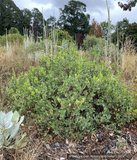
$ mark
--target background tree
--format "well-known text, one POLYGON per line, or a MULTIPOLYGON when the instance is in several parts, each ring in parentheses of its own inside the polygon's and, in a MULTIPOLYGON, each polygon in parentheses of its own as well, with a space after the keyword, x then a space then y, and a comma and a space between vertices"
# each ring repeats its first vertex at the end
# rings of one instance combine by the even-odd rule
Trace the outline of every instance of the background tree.
POLYGON ((54 29, 52 28, 58 29, 58 28, 55 16, 49 16, 51 17, 47 19, 46 22, 46 29, 47 35, 49 35, 49 31, 50 32, 54 29))
POLYGON ((25 29, 29 29, 30 27, 30 26, 32 19, 32 14, 30 10, 26 8, 22 10, 21 9, 22 15, 22 22, 21 26, 22 32, 23 34, 23 27, 25 29))
POLYGON ((76 44, 79 51, 80 47, 84 46, 83 45, 83 41, 85 37, 83 33, 77 33, 76 36, 76 44))
POLYGON ((5 31, 6 27, 8 31, 11 27, 14 27, 18 29, 20 31, 21 18, 21 14, 22 14, 20 10, 14 3, 12 0, 0 0, 0 25, 1 23, 0 28, 0 35, 6 34, 5 33, 5 31))
POLYGON ((9 34, 19 34, 19 32, 17 28, 11 27, 10 31, 9 29, 9 34))
POLYGON ((129 20, 126 18, 124 18, 123 21, 121 21, 117 22, 117 25, 116 25, 114 33, 112 33, 111 38, 112 44, 113 42, 116 46, 118 38, 120 41, 124 41, 121 43, 119 45, 119 50, 121 47, 122 43, 124 43, 125 40, 127 35, 126 34, 126 30, 129 24, 129 20), (118 35, 117 33, 118 31, 118 35))
POLYGON ((86 4, 83 3, 79 1, 71 0, 70 0, 67 5, 64 6, 64 9, 60 8, 59 11, 60 9, 60 15, 59 19, 58 24, 60 24, 61 28, 64 30, 68 31, 69 34, 75 38, 75 36, 76 34, 81 32, 85 34, 89 33, 90 26, 89 23, 90 15, 88 14, 85 15, 84 12, 86 12, 86 4))
MULTIPOLYGON (((31 12, 32 14, 33 22, 35 18, 36 19, 38 20, 38 31, 39 31, 38 35, 41 36, 43 35, 43 26, 44 28, 43 23, 43 16, 41 12, 36 8, 33 8, 31 12)), ((45 21, 44 19, 44 23, 47 23, 45 21)))
POLYGON ((125 32, 126 36, 128 36, 132 39, 135 39, 134 45, 137 47, 137 23, 135 22, 133 23, 128 25, 128 26, 125 32))
POLYGON ((97 39, 98 38, 101 37, 101 39, 103 35, 102 30, 101 23, 100 25, 97 21, 96 22, 94 18, 92 21, 91 29, 90 27, 89 35, 95 35, 97 39))
MULTIPOLYGON (((108 30, 108 22, 104 21, 105 22, 101 22, 101 24, 103 36, 104 39, 107 40, 108 30)), ((112 25, 110 27, 112 32, 112 30, 115 30, 115 25, 110 24, 112 25)))
POLYGON ((38 39, 39 30, 38 27, 39 20, 36 18, 34 18, 33 23, 33 24, 34 25, 30 26, 29 30, 29 34, 31 30, 31 34, 33 31, 33 37, 35 41, 35 43, 38 39))

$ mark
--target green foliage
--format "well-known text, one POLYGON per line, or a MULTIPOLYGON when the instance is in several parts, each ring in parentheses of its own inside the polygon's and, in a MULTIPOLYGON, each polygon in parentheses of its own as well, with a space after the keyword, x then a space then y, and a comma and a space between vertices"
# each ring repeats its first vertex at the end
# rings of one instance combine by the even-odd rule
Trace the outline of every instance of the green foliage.
POLYGON ((89 55, 88 53, 89 57, 94 57, 93 53, 94 51, 98 54, 96 55, 103 56, 105 55, 105 49, 103 44, 98 44, 100 43, 97 44, 92 47, 88 49, 88 51, 89 55))
MULTIPOLYGON (((38 8, 33 8, 31 12, 33 18, 39 19, 38 20, 38 33, 39 31, 38 35, 41 36, 42 36, 43 32, 43 26, 44 28, 43 23, 43 16, 41 12, 40 12, 38 8)), ((44 22, 45 24, 45 19, 44 22)))
POLYGON ((13 27, 11 27, 10 31, 9 29, 9 34, 19 34, 19 32, 17 28, 13 27))
MULTIPOLYGON (((8 34, 7 37, 8 43, 13 44, 17 42, 20 44, 23 44, 24 37, 19 34, 8 34)), ((2 35, 4 36, 0 36, 0 44, 3 46, 7 45, 6 44, 6 35, 2 35)))
POLYGON ((72 39, 72 35, 71 37, 67 31, 65 31, 57 29, 53 30, 52 33, 51 31, 49 35, 50 39, 52 39, 53 41, 54 37, 56 37, 57 43, 57 45, 61 46, 64 39, 65 40, 70 42, 73 41, 74 43, 73 37, 72 39))
POLYGON ((40 51, 45 49, 45 45, 43 41, 39 42, 35 42, 37 43, 34 42, 29 44, 30 45, 26 48, 26 52, 29 53, 33 53, 37 51, 40 51))
POLYGON ((89 22, 90 16, 89 14, 85 14, 86 10, 86 4, 83 3, 83 2, 72 0, 70 0, 67 5, 64 6, 64 9, 60 8, 59 11, 60 9, 60 15, 58 23, 62 28, 62 23, 63 25, 63 30, 68 31, 69 34, 75 38, 75 34, 81 32, 85 34, 89 33, 90 27, 89 22))
POLYGON ((129 20, 127 18, 123 18, 123 20, 122 21, 118 21, 116 27, 115 25, 115 30, 111 35, 111 42, 115 44, 116 45, 118 43, 119 43, 120 49, 121 47, 123 42, 123 45, 126 39, 127 33, 126 35, 126 30, 129 24, 129 20), (117 41, 118 39, 118 42, 117 41))
POLYGON ((6 114, 4 112, 0 111, 0 150, 4 148, 8 148, 10 149, 18 147, 18 148, 22 148, 22 146, 26 146, 27 143, 23 141, 26 135, 26 133, 23 134, 19 133, 18 135, 19 128, 24 119, 24 116, 21 117, 19 121, 19 114, 16 110, 14 113, 11 111, 6 114), (13 145, 13 140, 15 140, 15 142, 13 145))
POLYGON ((98 38, 97 39, 95 35, 90 35, 92 36, 87 35, 84 40, 83 42, 83 46, 85 50, 90 50, 88 49, 92 48, 97 45, 105 46, 105 42, 106 43, 104 39, 98 38))
MULTIPOLYGON (((101 23, 103 35, 103 37, 106 41, 107 40, 108 32, 108 22, 105 21, 101 23)), ((116 26, 112 25, 110 26, 111 30, 114 30, 116 28, 114 27, 116 26)), ((111 21, 110 20, 110 22, 111 22, 111 21)))
MULTIPOLYGON (((32 14, 30 10, 26 8, 22 10, 21 9, 22 15, 22 19, 21 17, 22 21, 22 26, 20 25, 22 32, 22 34, 24 34, 23 31, 23 27, 25 29, 29 29, 31 25, 29 24, 31 24, 32 14)), ((33 18, 34 18, 34 17, 33 16, 33 18)))
POLYGON ((134 94, 134 98, 135 102, 134 100, 135 104, 135 107, 131 107, 131 109, 134 115, 135 114, 137 117, 137 79, 135 80, 136 84, 136 92, 134 94))
POLYGON ((46 36, 49 35, 49 31, 50 33, 53 29, 54 27, 54 29, 57 28, 57 24, 55 16, 49 16, 51 17, 47 19, 46 24, 46 29, 45 27, 46 31, 46 36))
MULTIPOLYGON (((88 49, 88 51, 89 55, 88 53, 89 57, 95 56, 93 54, 94 50, 100 58, 102 55, 102 57, 109 56, 105 54, 108 54, 106 52, 106 48, 105 43, 106 43, 103 38, 102 41, 100 38, 100 42, 99 42, 95 45, 92 47, 88 49)), ((112 63, 114 61, 114 57, 116 57, 116 53, 117 55, 116 51, 115 47, 116 48, 114 44, 111 43, 111 53, 112 59, 111 57, 112 63)))
POLYGON ((135 22, 133 23, 128 25, 127 30, 126 28, 126 32, 125 30, 127 36, 130 36, 131 39, 135 39, 134 44, 137 48, 137 23, 135 22))
POLYGON ((125 85, 119 81, 120 75, 116 76, 113 75, 111 69, 106 68, 106 64, 102 63, 98 64, 95 59, 91 64, 91 61, 87 61, 85 57, 81 57, 77 51, 71 48, 70 47, 69 54, 65 53, 65 49, 63 49, 53 57, 51 59, 48 55, 42 56, 40 62, 41 66, 35 67, 31 67, 29 71, 25 75, 21 74, 18 78, 14 75, 7 85, 4 92, 4 96, 6 99, 10 108, 13 110, 18 110, 21 114, 25 115, 31 119, 40 126, 41 130, 39 131, 45 131, 49 130, 60 136, 64 138, 69 136, 82 138, 83 134, 86 132, 93 132, 96 128, 99 125, 116 128, 116 126, 120 126, 120 127, 130 120, 131 115, 128 109, 132 106, 133 100, 132 94, 127 90, 125 85))
POLYGON ((97 37, 96 39, 95 35, 90 36, 88 35, 87 35, 84 40, 83 43, 84 50, 85 49, 87 50, 97 44, 97 37))
POLYGON ((9 30, 12 27, 16 27, 14 28, 20 29, 21 21, 22 21, 21 16, 22 15, 20 10, 15 4, 12 0, 1 0, 0 3, 1 8, 0 9, 0 25, 1 23, 0 28, 0 35, 4 35, 5 33, 5 29, 9 30))

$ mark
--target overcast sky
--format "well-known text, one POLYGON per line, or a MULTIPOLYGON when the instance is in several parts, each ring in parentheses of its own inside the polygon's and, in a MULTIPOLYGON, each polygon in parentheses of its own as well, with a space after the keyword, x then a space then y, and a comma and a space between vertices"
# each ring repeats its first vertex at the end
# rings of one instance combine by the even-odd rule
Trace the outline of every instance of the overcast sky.
MULTIPOLYGON (((22 9, 26 8, 30 10, 34 8, 38 8, 41 13, 42 11, 42 6, 43 8, 43 12, 45 20, 46 20, 51 16, 49 15, 55 16, 58 21, 58 19, 60 14, 59 12, 59 8, 64 8, 64 5, 67 5, 69 1, 70 0, 26 0, 20 1, 22 0, 13 0, 17 7, 18 7, 21 9, 22 9)), ((137 24, 137 6, 132 8, 132 10, 131 12, 127 11, 123 11, 118 5, 118 3, 119 1, 125 3, 127 3, 127 0, 107 0, 110 7, 110 14, 111 24, 112 24, 116 25, 117 21, 121 21, 126 17, 129 21, 129 23, 133 23, 136 22, 137 24)), ((93 18, 99 23, 108 20, 108 15, 106 3, 106 0, 78 0, 86 4, 87 8, 87 13, 91 14, 90 15, 90 25, 93 18)))

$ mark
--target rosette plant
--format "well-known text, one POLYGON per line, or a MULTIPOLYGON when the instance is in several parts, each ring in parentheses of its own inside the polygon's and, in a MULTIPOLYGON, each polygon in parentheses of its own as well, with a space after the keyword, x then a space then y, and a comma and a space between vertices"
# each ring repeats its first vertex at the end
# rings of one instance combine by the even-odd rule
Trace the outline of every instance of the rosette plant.
POLYGON ((19 145, 22 140, 23 140, 26 135, 26 133, 22 134, 19 139, 18 133, 20 125, 23 121, 24 120, 24 116, 21 117, 19 121, 19 114, 16 110, 14 113, 11 111, 7 113, 7 114, 1 111, 0 112, 0 153, 2 158, 3 156, 3 149, 6 148, 12 149, 12 148, 16 149, 14 148, 19 145))

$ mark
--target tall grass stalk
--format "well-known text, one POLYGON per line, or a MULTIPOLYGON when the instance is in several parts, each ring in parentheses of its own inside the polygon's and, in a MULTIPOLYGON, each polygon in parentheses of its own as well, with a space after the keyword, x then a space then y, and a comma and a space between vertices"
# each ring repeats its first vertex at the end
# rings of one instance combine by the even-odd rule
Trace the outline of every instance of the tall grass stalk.
POLYGON ((28 35, 28 29, 24 28, 23 27, 24 40, 24 49, 26 49, 29 45, 30 43, 28 35))
MULTIPOLYGON (((43 12, 43 8, 42 6, 42 10, 43 22, 43 42, 45 40, 47 36, 46 37, 46 32, 44 19, 43 12)), ((46 25, 47 25, 47 24, 46 23, 46 25)))
POLYGON ((108 8, 108 4, 107 0, 106 1, 107 8, 108 14, 108 31, 107 44, 107 50, 108 48, 107 52, 109 56, 109 67, 110 69, 111 61, 111 34, 110 21, 110 5, 108 8))
POLYGON ((119 50, 119 39, 118 30, 118 26, 119 22, 117 22, 117 43, 116 47, 117 55, 117 68, 118 66, 118 62, 119 50))
POLYGON ((6 30, 6 45, 7 55, 8 53, 9 47, 7 35, 7 27, 6 30))

